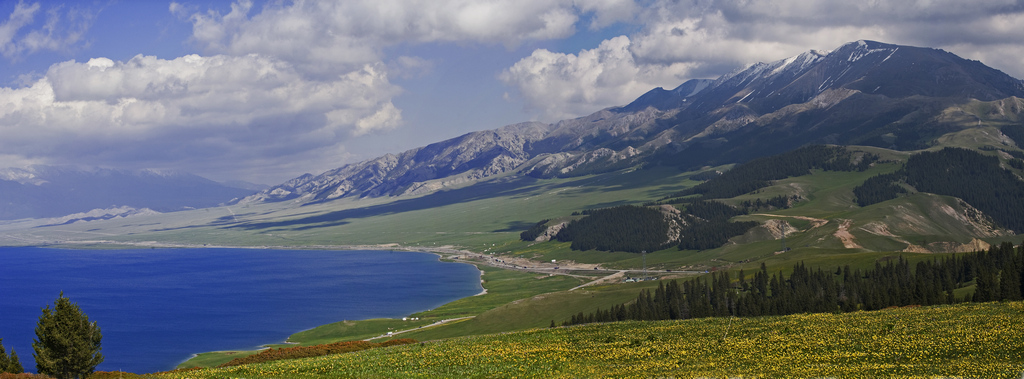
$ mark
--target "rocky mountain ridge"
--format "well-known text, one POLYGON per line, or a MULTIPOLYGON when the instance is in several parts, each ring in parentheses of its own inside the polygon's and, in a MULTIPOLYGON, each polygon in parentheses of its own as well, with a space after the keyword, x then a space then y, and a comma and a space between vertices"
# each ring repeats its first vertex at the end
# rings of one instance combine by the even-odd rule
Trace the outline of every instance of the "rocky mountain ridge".
POLYGON ((344 166, 318 175, 307 174, 244 199, 245 203, 283 200, 322 201, 345 197, 373 197, 423 193, 508 173, 543 177, 576 176, 646 164, 674 165, 686 168, 741 162, 757 157, 776 154, 812 143, 856 144, 906 150, 927 147, 940 135, 989 122, 1020 122, 1020 107, 1000 107, 1011 112, 980 114, 967 113, 951 118, 946 110, 974 101, 1018 103, 1024 96, 1024 82, 975 61, 965 60, 942 50, 885 44, 871 41, 855 41, 828 52, 812 50, 777 62, 758 63, 713 80, 693 79, 672 90, 656 88, 627 105, 598 111, 591 115, 550 124, 532 122, 506 126, 499 129, 475 132, 415 149, 344 166))

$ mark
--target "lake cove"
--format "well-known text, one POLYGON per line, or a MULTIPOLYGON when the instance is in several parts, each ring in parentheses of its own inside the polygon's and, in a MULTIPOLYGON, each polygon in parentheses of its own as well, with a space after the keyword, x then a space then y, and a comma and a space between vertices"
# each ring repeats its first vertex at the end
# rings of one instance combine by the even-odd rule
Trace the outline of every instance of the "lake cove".
POLYGON ((74 250, 21 247, 0 247, 0 337, 8 351, 14 348, 27 371, 35 371, 31 345, 42 307, 51 306, 61 290, 101 327, 104 361, 97 370, 143 373, 170 370, 196 352, 252 349, 264 344, 283 342, 292 333, 336 321, 405 316, 481 292, 479 270, 472 265, 439 261, 437 255, 411 252, 371 251, 320 251, 241 249, 180 249, 74 250))

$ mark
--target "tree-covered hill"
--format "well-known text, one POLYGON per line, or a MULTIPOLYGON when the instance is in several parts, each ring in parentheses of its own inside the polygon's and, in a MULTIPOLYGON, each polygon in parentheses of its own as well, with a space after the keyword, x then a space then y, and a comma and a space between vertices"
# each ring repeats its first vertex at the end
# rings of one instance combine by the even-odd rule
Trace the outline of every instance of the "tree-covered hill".
POLYGON ((659 250, 670 245, 669 230, 671 221, 660 211, 652 208, 636 206, 624 206, 612 208, 586 211, 587 216, 579 220, 574 220, 564 227, 555 237, 559 241, 572 243, 571 247, 576 250, 586 250, 621 251, 636 253, 659 250))
POLYGON ((907 191, 899 183, 905 183, 919 191, 961 198, 969 204, 985 213, 1002 226, 1017 231, 1024 231, 1024 182, 1013 173, 1001 167, 997 157, 962 148, 946 148, 936 152, 924 152, 911 156, 902 169, 894 173, 873 177, 854 190, 859 205, 864 206, 895 198, 907 191))

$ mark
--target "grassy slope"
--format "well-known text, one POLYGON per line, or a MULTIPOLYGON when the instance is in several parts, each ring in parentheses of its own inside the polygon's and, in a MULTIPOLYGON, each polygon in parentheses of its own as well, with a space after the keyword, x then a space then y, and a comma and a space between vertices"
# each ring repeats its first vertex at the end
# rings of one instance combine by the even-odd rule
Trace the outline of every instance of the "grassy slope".
MULTIPOLYGON (((843 261, 843 255, 871 251, 901 251, 913 243, 950 241, 960 243, 971 242, 974 233, 964 228, 962 222, 950 215, 935 211, 944 206, 954 209, 960 209, 958 202, 953 198, 924 194, 914 194, 864 208, 858 207, 854 202, 853 189, 871 176, 894 171, 900 166, 896 163, 884 163, 864 172, 815 172, 811 175, 785 179, 755 193, 723 200, 728 203, 738 204, 745 200, 764 199, 780 195, 797 195, 804 199, 789 209, 759 211, 765 215, 740 216, 736 219, 763 222, 773 219, 785 220, 799 231, 787 234, 787 246, 792 250, 782 255, 774 254, 781 249, 781 241, 762 230, 756 229, 744 236, 734 239, 740 243, 703 251, 682 251, 672 248, 647 254, 647 266, 659 269, 677 269, 719 267, 757 267, 760 261, 779 262, 794 260, 820 260, 823 264, 843 261), (849 231, 863 248, 847 249, 835 234, 842 220, 851 220, 849 231), (864 228, 871 223, 892 224, 890 230, 901 237, 893 237, 871 233, 864 228), (812 222, 799 217, 808 217, 829 221, 824 225, 812 229, 812 222)), ((541 260, 559 259, 588 263, 601 263, 606 268, 635 268, 641 266, 641 258, 635 254, 591 251, 582 252, 570 250, 568 244, 556 242, 534 243, 514 242, 509 245, 516 255, 541 260)), ((883 154, 883 160, 898 160, 907 155, 892 152, 883 154)))
POLYGON ((455 245, 477 251, 515 241, 520 232, 541 219, 564 216, 578 210, 625 204, 634 204, 656 199, 692 185, 685 174, 671 168, 658 168, 565 179, 494 178, 473 186, 443 191, 423 196, 368 199, 344 199, 323 203, 298 206, 290 202, 269 204, 239 205, 102 222, 20 230, 0 237, 0 243, 17 244, 64 240, 102 240, 133 242, 153 242, 248 246, 297 246, 380 244, 396 243, 411 246, 455 245))
POLYGON ((564 291, 540 294, 529 298, 508 303, 483 313, 474 318, 457 324, 441 326, 412 333, 403 334, 395 338, 412 338, 420 340, 432 340, 463 336, 525 330, 533 328, 549 327, 551 320, 560 324, 578 312, 589 313, 599 308, 606 309, 612 306, 634 300, 642 288, 652 288, 657 286, 656 281, 646 283, 633 283, 588 287, 573 291, 564 291))
POLYGON ((711 318, 679 321, 610 323, 470 337, 323 357, 158 375, 162 378, 209 378, 232 377, 261 378, 330 378, 511 377, 885 377, 889 378, 956 377, 1017 378, 1024 372, 1024 303, 1018 302, 907 308, 843 314, 811 314, 750 318, 711 318))
MULTIPOLYGON (((551 276, 480 266, 485 273, 482 278, 487 294, 460 299, 431 310, 417 313, 410 316, 420 318, 420 321, 405 321, 397 319, 380 319, 353 321, 346 320, 295 333, 287 341, 303 346, 342 341, 360 340, 378 336, 395 331, 413 329, 445 319, 450 319, 477 315, 513 302, 542 294, 566 290, 584 283, 582 279, 566 276, 551 276)), ((242 356, 253 354, 256 351, 227 351, 204 353, 179 365, 178 368, 195 367, 212 367, 242 356)), ((452 329, 450 324, 423 329, 443 338, 459 335, 458 328, 452 329)), ((490 322, 488 332, 519 329, 514 324, 490 322)), ((424 339, 422 332, 397 334, 395 338, 409 338, 424 339)))

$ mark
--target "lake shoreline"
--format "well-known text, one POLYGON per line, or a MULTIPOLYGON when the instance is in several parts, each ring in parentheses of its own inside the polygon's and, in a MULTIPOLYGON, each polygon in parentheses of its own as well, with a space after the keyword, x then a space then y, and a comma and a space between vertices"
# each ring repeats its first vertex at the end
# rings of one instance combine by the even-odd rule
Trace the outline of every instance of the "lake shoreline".
MULTIPOLYGON (((260 245, 256 246, 209 244, 191 244, 160 242, 153 241, 135 242, 104 240, 80 240, 78 241, 60 241, 49 244, 33 245, 33 247, 56 249, 77 249, 81 250, 92 249, 102 250, 123 249, 230 249, 314 251, 396 251, 433 254, 442 260, 473 265, 479 270, 480 265, 552 275, 573 275, 570 270, 591 270, 593 265, 578 265, 572 262, 560 262, 561 267, 552 263, 521 260, 516 264, 508 263, 503 259, 497 259, 491 255, 464 250, 458 247, 449 245, 427 247, 421 246, 405 246, 397 243, 360 245, 326 245, 278 246, 260 245)), ((197 357, 201 354, 236 351, 258 351, 289 343, 287 337, 284 342, 272 342, 257 346, 252 350, 225 350, 194 353, 188 358, 174 365, 175 370, 179 365, 197 357)), ((481 292, 451 301, 456 301, 470 297, 486 295, 488 290, 483 286, 483 271, 480 269, 480 280, 481 292)), ((312 329, 331 324, 328 323, 304 330, 312 329)))
MULTIPOLYGON (((476 266, 480 262, 472 262, 465 260, 451 259, 455 256, 476 255, 476 253, 464 250, 459 250, 449 246, 431 249, 425 248, 416 248, 412 249, 395 244, 382 244, 380 245, 321 245, 314 248, 271 246, 248 247, 242 246, 216 246, 206 245, 194 247, 200 249, 204 248, 261 249, 316 251, 400 251, 433 254, 442 259, 449 259, 454 263, 462 263, 476 266), (443 251, 435 251, 439 249, 443 251)), ((176 364, 174 369, 178 369, 178 366, 198 357, 202 354, 213 353, 261 351, 273 348, 277 345, 299 345, 299 343, 289 341, 292 335, 331 324, 324 324, 292 333, 285 341, 263 344, 252 350, 229 350, 194 353, 188 358, 176 364)), ((465 298, 486 295, 488 291, 483 286, 483 276, 484 272, 480 269, 481 292, 467 297, 451 300, 454 302, 465 298)), ((174 244, 173 246, 159 246, 153 248, 190 248, 174 244)), ((138 247, 133 244, 127 244, 128 247, 138 247)), ((364 321, 368 319, 349 320, 350 321, 364 321)), ((441 324, 452 320, 444 320, 441 324)))
POLYGON ((61 241, 50 243, 25 245, 20 247, 25 247, 81 249, 142 248, 162 248, 201 249, 208 248, 274 250, 328 250, 351 251, 369 250, 378 251, 402 251, 432 253, 440 255, 446 254, 453 255, 465 254, 472 255, 478 254, 467 250, 460 250, 450 245, 444 245, 439 247, 405 246, 396 243, 384 244, 336 245, 305 245, 301 246, 287 245, 232 245, 210 244, 188 244, 150 241, 140 242, 134 242, 103 240, 79 240, 77 241, 61 241))
MULTIPOLYGON (((221 249, 228 250, 236 250, 233 252, 227 252, 227 254, 234 254, 235 258, 230 258, 236 260, 240 263, 246 263, 239 266, 239 269, 246 270, 249 262, 265 262, 266 260, 261 258, 269 256, 261 252, 267 250, 276 251, 273 256, 291 256, 290 252, 295 251, 297 257, 315 257, 319 254, 327 253, 332 256, 334 252, 341 253, 353 253, 361 254, 368 257, 376 256, 381 258, 372 259, 369 261, 379 261, 382 259, 386 261, 391 261, 390 258, 385 258, 390 254, 375 254, 375 252, 384 253, 390 252, 407 254, 412 253, 426 253, 433 254, 434 259, 421 255, 421 258, 395 258, 399 260, 394 262, 436 262, 432 264, 455 263, 461 263, 472 264, 472 270, 465 266, 457 271, 464 272, 468 271, 469 277, 463 277, 471 283, 476 281, 475 290, 471 287, 463 289, 457 298, 450 298, 442 303, 445 304, 461 299, 478 295, 484 291, 480 282, 480 270, 478 266, 470 262, 460 259, 460 252, 449 246, 443 246, 437 249, 415 248, 410 249, 401 247, 397 245, 377 245, 369 246, 357 245, 305 246, 301 247, 295 246, 283 246, 279 247, 263 246, 234 246, 218 245, 214 246, 210 245, 163 243, 128 243, 108 241, 82 241, 82 243, 44 244, 38 244, 31 246, 8 246, 4 248, 23 249, 35 249, 50 250, 55 252, 66 251, 69 253, 61 253, 53 257, 66 257, 71 258, 75 263, 79 259, 93 263, 97 262, 89 251, 95 251, 102 254, 110 259, 118 260, 119 255, 118 251, 130 252, 132 258, 123 262, 137 262, 136 256, 149 256, 152 247, 154 256, 153 260, 160 260, 164 250, 192 251, 192 253, 187 253, 182 257, 194 257, 221 256, 221 254, 216 254, 212 251, 221 249), (252 252, 254 260, 246 259, 246 251, 252 252), (213 249, 210 254, 202 253, 206 249, 213 249), (83 252, 78 255, 75 250, 83 252), (102 253, 106 251, 110 253, 102 253)), ((250 351, 264 349, 289 344, 288 337, 303 330, 314 328, 333 323, 341 319, 341 316, 336 320, 329 316, 327 317, 317 317, 310 319, 315 321, 305 324, 313 326, 304 326, 290 330, 291 328, 278 329, 278 334, 282 331, 287 333, 279 337, 266 339, 258 338, 250 338, 256 341, 250 341, 250 344, 234 345, 242 348, 240 349, 204 349, 200 346, 195 346, 202 348, 189 352, 190 349, 184 349, 185 355, 179 355, 171 360, 152 368, 152 363, 146 363, 141 366, 145 366, 147 371, 138 371, 142 373, 176 369, 175 368, 181 363, 189 360, 204 352, 225 351, 250 351)), ((388 318, 400 318, 405 314, 418 312, 440 305, 432 305, 421 308, 415 307, 397 312, 379 313, 379 316, 368 315, 352 317, 345 317, 345 319, 352 320, 372 319, 381 317, 388 318)), ((258 272, 265 277, 268 273, 272 276, 284 272, 303 272, 299 271, 289 270, 285 271, 270 269, 269 270, 261 268, 258 272)), ((384 277, 395 275, 405 275, 403 270, 393 271, 389 268, 388 273, 381 273, 384 277)), ((21 262, 14 257, 23 257, 26 255, 12 255, 12 263, 21 262)), ((98 318, 103 312, 97 311, 90 315, 98 318)), ((343 261, 347 258, 328 258, 332 262, 339 260, 343 261)), ((434 283, 450 283, 446 280, 435 280, 434 283)), ((42 304, 46 302, 33 298, 32 303, 39 302, 42 304)), ((139 307, 145 309, 154 309, 154 307, 139 307)), ((8 267, 13 269, 19 266, 13 265, 8 267)), ((157 270, 163 270, 161 267, 151 268, 157 270)), ((30 330, 26 326, 18 329, 30 330)), ((57 258, 64 262, 67 258, 57 258)), ((118 323, 118 325, 131 325, 131 323, 125 324, 118 323)), ((124 349, 125 344, 120 344, 123 346, 117 348, 124 349)), ((295 274, 287 274, 292 278, 295 274)), ((334 313, 324 313, 324 315, 329 315, 334 313)), ((117 275, 108 275, 108 277, 113 277, 117 275)), ((147 276, 147 278, 153 278, 153 276, 147 276)), ((126 330, 123 326, 120 330, 126 330)), ((193 260, 188 262, 194 262, 192 264, 197 261, 193 260)), ((108 264, 103 267, 110 267, 108 264)), ((208 328, 213 327, 212 323, 208 328)), ((223 260, 226 258, 216 258, 223 260)), ((464 280, 459 280, 460 284, 464 280)), ((201 345, 211 345, 208 343, 201 345)), ((299 259, 308 259, 306 258, 296 258, 299 259)), ((26 339, 23 337, 18 340, 26 339)), ((15 287, 9 290, 15 290, 15 287)), ((17 297, 8 299, 17 299, 17 297)), ((130 265, 134 263, 126 263, 130 265)), ((392 296, 384 296, 389 298, 392 296)), ((20 317, 26 319, 30 318, 20 317)), ((28 302, 22 301, 27 304, 28 302)), ((427 287, 433 287, 433 285, 427 287)))

